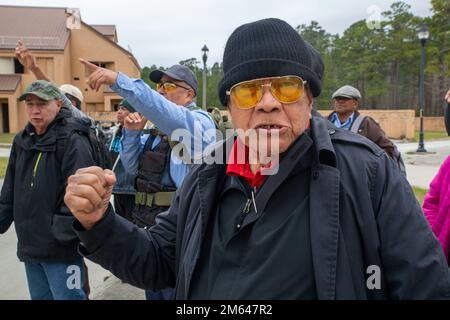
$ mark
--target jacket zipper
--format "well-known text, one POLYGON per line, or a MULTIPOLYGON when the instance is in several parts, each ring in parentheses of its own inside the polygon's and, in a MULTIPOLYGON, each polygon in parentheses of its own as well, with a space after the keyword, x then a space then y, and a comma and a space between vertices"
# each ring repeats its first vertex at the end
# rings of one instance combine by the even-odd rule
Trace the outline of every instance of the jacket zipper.
POLYGON ((255 212, 258 213, 255 200, 255 196, 257 189, 258 188, 254 187, 251 192, 251 197, 250 197, 247 199, 243 210, 242 213, 240 221, 237 225, 236 228, 239 230, 241 227, 245 218, 245 217, 250 211, 252 204, 253 204, 255 212))
POLYGON ((252 203, 252 200, 251 199, 247 199, 245 206, 244 205, 243 213, 248 214, 250 212, 250 208, 252 203))
POLYGON ((32 179, 31 183, 31 187, 35 186, 34 185, 35 178, 38 165, 40 161, 42 154, 42 152, 39 152, 35 165, 33 171, 32 179))
POLYGON ((255 195, 257 191, 257 189, 255 186, 252 190, 251 194, 252 198, 252 202, 255 210, 255 213, 259 213, 258 212, 255 199, 255 195))

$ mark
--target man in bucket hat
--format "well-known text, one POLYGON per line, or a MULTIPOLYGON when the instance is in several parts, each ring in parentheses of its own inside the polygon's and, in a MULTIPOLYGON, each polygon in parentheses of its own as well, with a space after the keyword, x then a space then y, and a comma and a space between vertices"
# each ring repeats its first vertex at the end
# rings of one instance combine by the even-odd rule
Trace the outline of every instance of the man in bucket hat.
POLYGON ((121 279, 142 287, 153 288, 175 285, 175 299, 365 299, 450 298, 450 275, 444 256, 424 217, 408 183, 383 151, 365 138, 334 127, 326 119, 311 116, 312 99, 321 93, 320 76, 314 71, 318 55, 312 54, 303 40, 291 26, 279 19, 265 19, 237 27, 227 41, 223 60, 224 76, 219 85, 219 95, 222 102, 229 110, 239 136, 219 143, 211 157, 224 158, 227 162, 205 163, 193 168, 176 194, 169 211, 158 216, 156 224, 147 232, 138 229, 116 215, 107 203, 116 178, 110 172, 93 167, 79 170, 69 181, 65 201, 77 218, 74 227, 83 244, 79 247, 83 255, 109 269, 121 279), (276 174, 266 175, 268 170, 275 166, 279 166, 276 174), (260 148, 267 149, 269 157, 260 157, 260 148))
POLYGON ((78 119, 74 118, 70 110, 62 106, 62 94, 54 84, 40 79, 32 83, 18 99, 24 102, 29 121, 24 129, 15 136, 0 197, 0 233, 5 233, 14 221, 18 240, 17 256, 24 263, 31 299, 59 300, 64 299, 76 300, 87 298, 83 288, 85 278, 82 258, 77 251, 78 239, 71 227, 74 218, 63 201, 67 178, 80 168, 94 164, 91 147, 88 138, 77 131, 78 119), (66 148, 63 154, 58 152, 59 142, 63 137, 67 137, 66 148))

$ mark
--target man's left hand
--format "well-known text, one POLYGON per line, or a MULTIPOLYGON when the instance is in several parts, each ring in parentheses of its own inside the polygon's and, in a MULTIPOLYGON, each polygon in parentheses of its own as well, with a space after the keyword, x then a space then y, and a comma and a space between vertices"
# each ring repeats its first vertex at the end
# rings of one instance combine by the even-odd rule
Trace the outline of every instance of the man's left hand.
POLYGON ((140 114, 136 112, 134 113, 130 113, 124 120, 124 127, 129 130, 137 131, 141 131, 144 129, 147 122, 147 119, 140 114))

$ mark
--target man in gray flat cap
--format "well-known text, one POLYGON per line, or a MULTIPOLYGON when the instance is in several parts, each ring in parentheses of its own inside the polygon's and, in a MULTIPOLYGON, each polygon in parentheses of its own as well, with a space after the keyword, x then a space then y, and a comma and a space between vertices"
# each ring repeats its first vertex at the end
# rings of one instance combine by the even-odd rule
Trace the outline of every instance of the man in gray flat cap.
POLYGON ((387 138, 385 133, 377 122, 369 116, 362 115, 357 111, 361 97, 359 90, 349 85, 345 85, 333 93, 332 98, 334 101, 334 111, 327 117, 336 127, 345 129, 361 135, 372 141, 385 151, 397 164, 401 170, 405 173, 405 167, 400 153, 393 142, 387 138))

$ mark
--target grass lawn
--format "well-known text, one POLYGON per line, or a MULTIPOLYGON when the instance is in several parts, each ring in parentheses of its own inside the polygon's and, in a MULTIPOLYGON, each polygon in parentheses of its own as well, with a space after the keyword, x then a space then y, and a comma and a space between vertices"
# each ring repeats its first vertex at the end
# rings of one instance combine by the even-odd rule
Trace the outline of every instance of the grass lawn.
POLYGON ((4 134, 0 134, 0 143, 7 143, 12 144, 13 140, 15 136, 15 134, 3 133, 4 134))
POLYGON ((417 187, 413 187, 413 191, 414 191, 416 197, 421 205, 423 204, 423 201, 425 196, 428 192, 430 190, 417 187))
POLYGON ((0 178, 4 178, 5 175, 8 162, 8 160, 9 158, 4 157, 0 157, 0 178))
MULTIPOLYGON (((424 134, 424 139, 425 141, 436 140, 448 139, 450 138, 446 132, 439 132, 425 131, 424 134)), ((419 140, 419 131, 416 131, 413 139, 412 142, 418 142, 419 140)))

